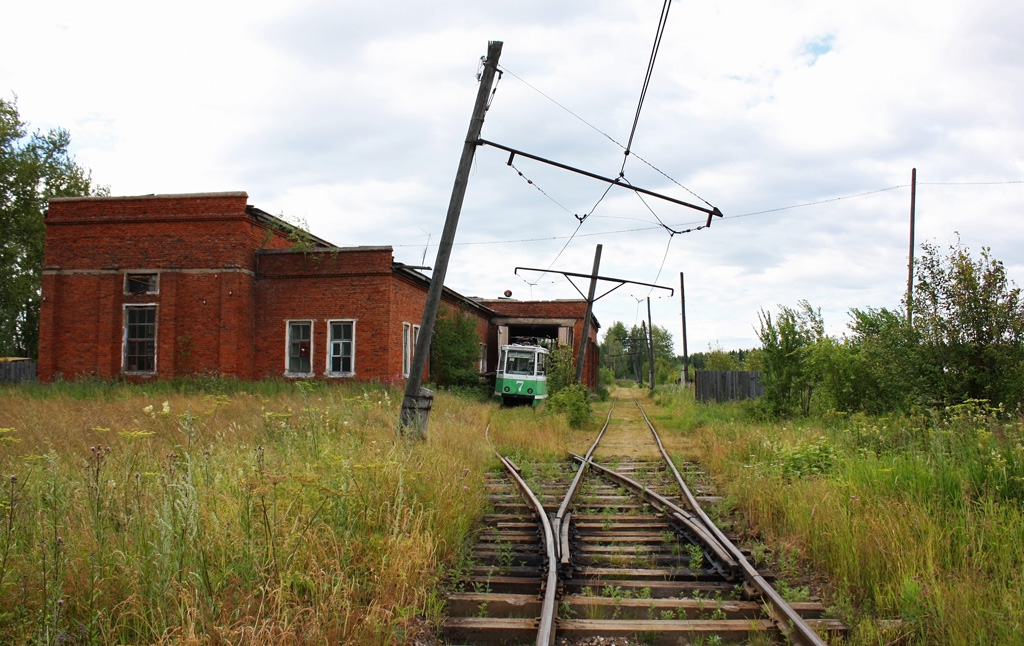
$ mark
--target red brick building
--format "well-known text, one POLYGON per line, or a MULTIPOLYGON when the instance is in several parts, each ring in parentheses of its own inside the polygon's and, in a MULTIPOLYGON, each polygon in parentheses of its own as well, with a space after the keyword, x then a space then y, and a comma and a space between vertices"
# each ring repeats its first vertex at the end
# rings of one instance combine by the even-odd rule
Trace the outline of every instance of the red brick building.
MULTIPOLYGON (((407 377, 430 278, 394 260, 391 246, 338 248, 250 205, 245 192, 125 197, 58 198, 51 200, 47 214, 38 372, 41 381, 82 376, 142 379, 213 373, 245 379, 272 377, 378 380, 391 381, 407 377)), ((493 372, 499 341, 525 324, 567 342, 580 338, 585 301, 518 302, 473 300, 446 289, 442 302, 475 318, 481 346, 480 373, 493 372)), ((587 357, 586 383, 596 385, 596 324, 587 357)))

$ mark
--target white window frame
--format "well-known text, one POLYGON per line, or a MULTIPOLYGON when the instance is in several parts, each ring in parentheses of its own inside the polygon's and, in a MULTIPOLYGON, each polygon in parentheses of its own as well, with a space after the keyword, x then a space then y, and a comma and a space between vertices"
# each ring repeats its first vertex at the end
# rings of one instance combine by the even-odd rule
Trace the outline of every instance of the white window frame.
POLYGON ((158 364, 158 303, 130 303, 123 305, 122 340, 122 373, 129 375, 153 375, 157 374, 158 364), (143 309, 153 309, 153 370, 128 370, 128 357, 129 329, 128 314, 129 310, 140 310, 143 309))
POLYGON ((487 371, 487 343, 479 343, 479 358, 477 364, 479 374, 485 374, 487 371))
POLYGON ((284 356, 285 362, 285 367, 284 376, 292 378, 304 378, 313 377, 315 374, 313 363, 313 359, 315 355, 315 321, 312 319, 290 319, 285 321, 285 335, 286 339, 284 356), (293 324, 308 324, 310 333, 309 340, 310 347, 309 352, 309 360, 310 368, 308 372, 298 372, 290 370, 291 364, 291 349, 292 343, 291 332, 293 324))
POLYGON ((411 331, 411 324, 407 322, 403 322, 402 327, 402 376, 408 378, 410 374, 412 351, 410 347, 410 340, 412 336, 411 331))
POLYGON ((160 276, 158 272, 150 271, 129 271, 124 273, 123 294, 126 296, 156 295, 160 293, 160 276), (129 278, 136 276, 150 276, 153 278, 152 283, 153 288, 140 292, 133 292, 129 290, 129 278))
POLYGON ((355 375, 356 371, 356 319, 329 319, 327 322, 327 348, 326 367, 325 374, 330 377, 351 377, 355 375), (350 364, 351 370, 347 371, 333 371, 332 368, 334 355, 333 352, 335 341, 332 336, 333 332, 333 326, 336 324, 347 324, 351 325, 350 354, 350 364))

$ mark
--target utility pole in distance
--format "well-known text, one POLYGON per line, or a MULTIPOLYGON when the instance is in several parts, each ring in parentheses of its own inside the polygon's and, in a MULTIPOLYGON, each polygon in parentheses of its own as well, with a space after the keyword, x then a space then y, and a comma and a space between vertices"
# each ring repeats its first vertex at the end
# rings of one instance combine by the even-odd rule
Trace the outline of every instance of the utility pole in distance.
POLYGON ((419 336, 415 346, 413 360, 403 400, 400 417, 400 432, 412 431, 419 439, 426 439, 429 414, 433 393, 422 387, 422 377, 428 361, 433 330, 441 299, 447 269, 475 152, 482 129, 488 101, 502 48, 502 41, 490 41, 486 56, 471 120, 457 172, 425 304, 419 336))
POLYGON ((647 297, 648 323, 648 330, 650 337, 648 346, 649 356, 649 389, 653 392, 655 385, 654 347, 654 342, 653 325, 651 321, 651 312, 650 297, 647 297))
POLYGON ((687 335, 686 320, 685 303, 684 276, 683 272, 680 272, 680 285, 682 312, 682 332, 683 354, 683 371, 681 383, 685 388, 688 384, 688 376, 689 360, 687 344, 687 335))
POLYGON ((909 251, 908 274, 907 299, 907 320, 908 324, 912 324, 913 310, 913 284, 914 264, 915 222, 916 200, 916 168, 912 168, 911 193, 910 216, 909 251))

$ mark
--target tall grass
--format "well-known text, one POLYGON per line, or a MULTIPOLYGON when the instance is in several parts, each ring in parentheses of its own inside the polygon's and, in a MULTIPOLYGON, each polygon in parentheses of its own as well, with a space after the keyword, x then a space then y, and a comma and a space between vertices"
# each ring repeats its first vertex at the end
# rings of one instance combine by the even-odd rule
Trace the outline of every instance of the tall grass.
POLYGON ((0 643, 240 643, 249 644, 312 643, 387 644, 403 642, 425 620, 437 619, 443 601, 437 591, 446 565, 457 563, 467 536, 486 504, 482 478, 492 459, 480 439, 492 407, 438 394, 428 443, 410 443, 396 438, 398 391, 384 386, 212 383, 206 389, 184 383, 137 386, 85 383, 0 389, 0 643))
POLYGON ((721 486, 752 526, 784 557, 782 566, 799 560, 827 577, 829 599, 852 628, 847 644, 1020 644, 1024 617, 1024 458, 1024 437, 1020 418, 975 402, 920 416, 881 419, 837 416, 811 422, 772 424, 711 412, 715 407, 677 401, 678 426, 693 429, 710 470, 720 477, 721 486), (896 628, 878 619, 900 619, 896 628))

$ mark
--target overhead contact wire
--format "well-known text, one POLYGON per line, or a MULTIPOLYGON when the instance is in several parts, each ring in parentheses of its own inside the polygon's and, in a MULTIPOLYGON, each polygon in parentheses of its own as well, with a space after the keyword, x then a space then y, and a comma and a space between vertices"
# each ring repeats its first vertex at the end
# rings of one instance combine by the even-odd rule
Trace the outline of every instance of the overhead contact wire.
POLYGON ((653 46, 647 69, 630 134, 625 149, 623 162, 620 171, 620 177, 624 171, 624 168, 630 154, 631 145, 634 138, 640 116, 653 72, 654 66, 667 22, 668 13, 671 5, 671 0, 664 1, 653 46))

